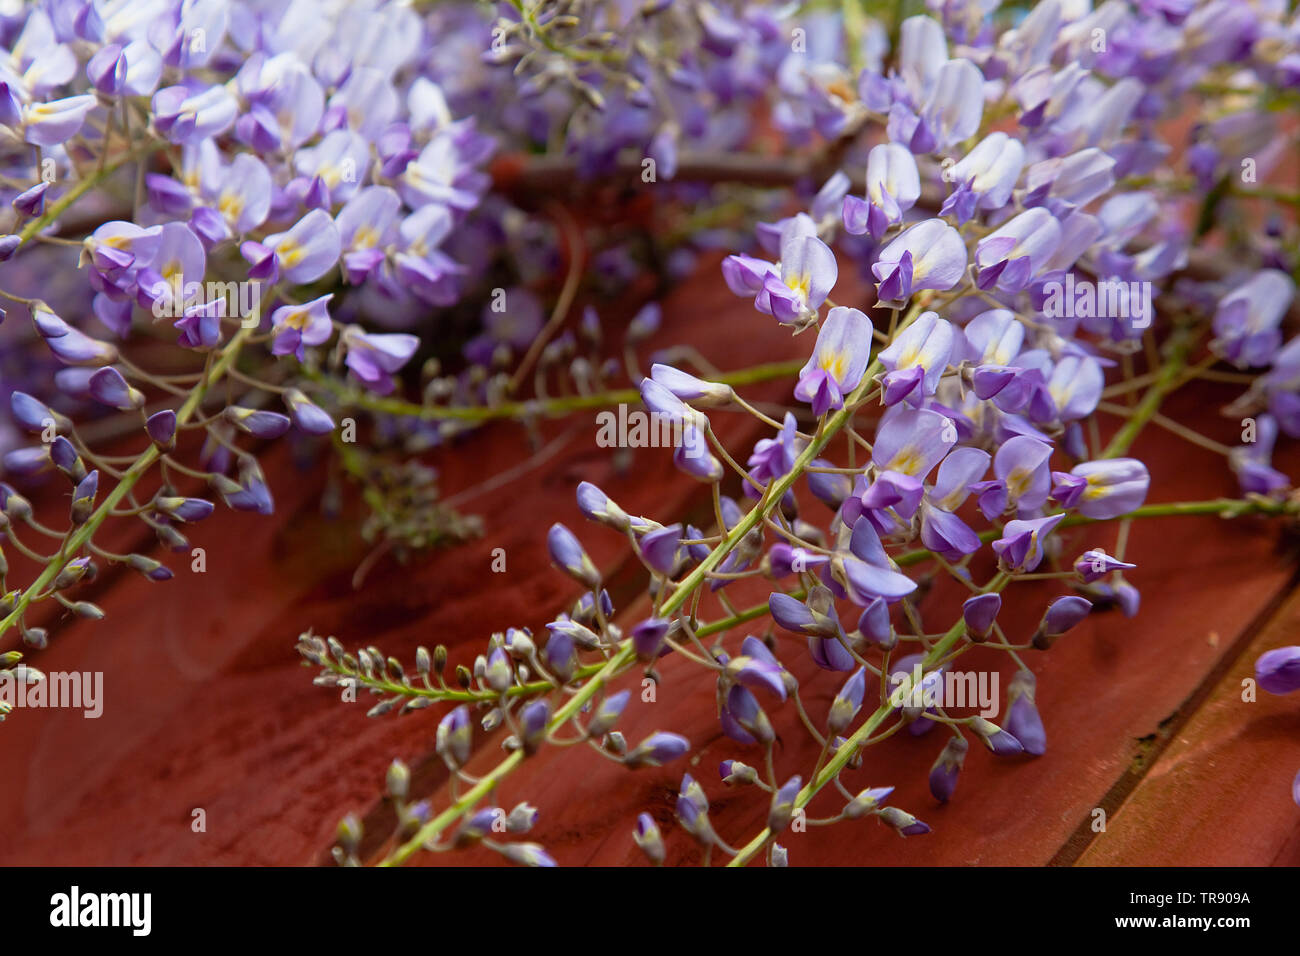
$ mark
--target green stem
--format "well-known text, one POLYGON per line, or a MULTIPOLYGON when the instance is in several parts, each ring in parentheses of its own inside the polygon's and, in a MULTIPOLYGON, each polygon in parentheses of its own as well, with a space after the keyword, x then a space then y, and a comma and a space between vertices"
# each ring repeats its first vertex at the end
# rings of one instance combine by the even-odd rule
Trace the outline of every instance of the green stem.
MULTIPOLYGON (((773 511, 807 466, 851 419, 863 397, 872 386, 872 379, 883 367, 877 359, 867 370, 861 382, 844 406, 825 420, 825 425, 796 459, 790 471, 771 485, 765 495, 731 530, 722 541, 691 572, 665 601, 658 613, 668 618, 684 606, 694 591, 706 581, 708 573, 721 563, 749 532, 773 511)), ((525 758, 521 749, 511 753, 473 787, 386 858, 380 865, 401 864, 467 812, 494 789, 525 758)), ((605 685, 635 661, 636 655, 631 638, 621 642, 617 651, 554 715, 547 726, 547 734, 553 733, 576 714, 605 685)), ((918 305, 909 312, 909 321, 919 313, 918 305)))
POLYGON ((1178 380, 1186 366, 1189 355, 1197 337, 1196 332, 1188 327, 1181 327, 1172 333, 1167 349, 1167 358, 1157 377, 1133 411, 1132 415, 1121 427, 1099 457, 1104 459, 1120 457, 1126 453, 1144 427, 1158 411, 1164 399, 1179 386, 1178 380))
MULTIPOLYGON (((541 400, 506 401, 489 406, 467 407, 426 406, 391 397, 377 396, 351 388, 314 370, 303 370, 306 377, 336 393, 344 402, 373 412, 429 420, 451 420, 475 423, 504 418, 554 417, 574 412, 640 402, 640 392, 637 388, 618 389, 590 395, 567 396, 541 400)), ((720 375, 714 381, 729 385, 745 385, 785 378, 798 373, 807 359, 767 363, 720 375)))
MULTIPOLYGON (((77 555, 88 543, 103 522, 160 456, 157 446, 152 443, 125 473, 86 522, 69 535, 58 556, 48 562, 39 575, 18 598, 12 611, 0 621, 0 636, 6 633, 19 619, 32 602, 59 573, 67 562, 77 555)), ((241 328, 224 348, 220 357, 211 367, 177 412, 178 427, 186 422, 196 411, 212 385, 221 377, 234 361, 245 340, 254 330, 241 328)))

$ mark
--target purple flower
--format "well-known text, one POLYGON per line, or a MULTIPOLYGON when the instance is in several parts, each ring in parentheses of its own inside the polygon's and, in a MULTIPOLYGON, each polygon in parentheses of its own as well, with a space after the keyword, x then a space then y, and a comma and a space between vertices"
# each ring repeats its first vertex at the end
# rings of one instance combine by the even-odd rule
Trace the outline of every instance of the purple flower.
POLYGON ((838 265, 831 249, 813 233, 796 228, 787 230, 782 239, 779 276, 771 273, 765 278, 762 289, 756 300, 756 306, 762 311, 772 315, 781 323, 802 325, 814 316, 833 288, 838 276, 838 265))
POLYGON ((14 391, 10 397, 11 409, 16 421, 29 432, 40 433, 53 423, 57 432, 66 432, 71 426, 69 420, 29 394, 21 391, 14 391))
POLYGON ((31 217, 37 217, 41 215, 44 209, 44 196, 51 184, 43 181, 18 194, 11 202, 12 207, 23 215, 31 217))
POLYGON ((369 388, 380 395, 390 393, 395 386, 391 376, 407 363, 420 344, 419 339, 413 335, 397 333, 383 334, 365 334, 357 326, 348 326, 343 333, 343 341, 347 350, 345 365, 369 388))
POLYGON ((668 365, 656 363, 651 367, 651 378, 657 383, 665 387, 682 401, 706 407, 729 404, 735 392, 730 386, 705 381, 668 365))
POLYGON ((324 344, 332 335, 333 327, 328 310, 328 303, 333 297, 332 293, 299 305, 286 305, 275 310, 271 317, 273 336, 272 353, 276 355, 294 354, 300 362, 305 360, 305 346, 316 346, 324 344))
POLYGON ((305 215, 287 231, 267 237, 263 245, 274 254, 278 273, 286 280, 296 285, 312 282, 324 276, 338 261, 341 251, 341 241, 337 227, 328 213, 320 209, 314 209, 305 215))
POLYGON ((53 313, 38 307, 32 313, 33 323, 46 344, 59 360, 68 365, 88 367, 109 365, 118 360, 118 351, 112 344, 93 339, 69 325, 53 313))
POLYGON ((672 423, 693 427, 699 431, 708 426, 708 420, 702 413, 687 405, 665 386, 651 378, 643 378, 640 384, 640 392, 643 404, 653 413, 672 423))
POLYGON ((1115 518, 1136 510, 1145 500, 1150 484, 1150 475, 1145 465, 1136 459, 1120 458, 1080 463, 1071 470, 1071 475, 1085 480, 1087 486, 1082 489, 1076 506, 1080 513, 1090 518, 1103 519, 1115 518))
POLYGON ((1014 572, 1032 572, 1042 560, 1044 540, 1051 531, 1065 516, 1061 514, 1027 520, 1017 519, 1007 522, 1001 538, 993 542, 992 547, 999 556, 1001 568, 1014 572))
POLYGON ((937 218, 923 221, 905 230, 882 251, 872 270, 879 283, 878 298, 882 305, 904 303, 914 292, 929 289, 945 291, 956 285, 967 267, 966 247, 956 229, 937 218))
POLYGON ((774 592, 769 597, 769 609, 772 617, 778 625, 788 630, 809 635, 834 638, 842 633, 830 592, 824 588, 814 588, 809 594, 806 604, 783 592, 774 592))
POLYGON ((978 208, 990 210, 999 209, 1006 205, 1024 164, 1025 150, 1020 141, 1000 131, 989 134, 964 157, 949 169, 947 176, 952 182, 965 183, 969 181, 971 190, 978 198, 978 208))
POLYGON ((1104 374, 1099 363, 1092 356, 1067 354, 1056 363, 1047 382, 1047 389, 1056 407, 1059 419, 1063 423, 1084 418, 1097 408, 1104 382, 1104 374))
POLYGON ((977 283, 981 289, 997 288, 1003 291, 1015 293, 1023 289, 1055 251, 1060 242, 1061 230, 1059 222, 1046 209, 1039 207, 1024 211, 981 240, 976 250, 977 283))
POLYGON ((88 114, 96 105, 96 97, 89 95, 79 95, 60 99, 23 106, 21 120, 24 140, 33 145, 46 148, 58 146, 74 136, 79 132, 88 114))
POLYGON ((547 731, 550 719, 550 706, 547 700, 532 700, 521 708, 519 717, 521 744, 526 755, 531 755, 540 747, 547 731))
POLYGON ((640 538, 639 547, 641 555, 649 567, 658 574, 670 575, 676 566, 682 528, 681 524, 674 524, 667 527, 656 529, 645 534, 640 538))
POLYGON ((198 498, 170 497, 156 497, 152 503, 155 508, 170 517, 183 522, 193 522, 205 519, 212 514, 214 507, 212 503, 206 500, 198 498))
POLYGON ((910 325, 897 335, 891 344, 879 354, 880 361, 888 371, 883 378, 886 405, 893 405, 906 398, 918 405, 922 397, 933 395, 952 355, 956 338, 955 331, 951 324, 933 312, 924 312, 910 325))
POLYGON ((587 727, 587 734, 593 738, 598 739, 608 733, 617 722, 625 708, 630 696, 630 691, 624 690, 610 695, 601 701, 587 727))
POLYGON ((901 409, 887 415, 878 430, 871 458, 879 468, 923 480, 940 463, 957 441, 957 433, 951 419, 937 412, 927 409, 901 409))
POLYGON ((920 195, 920 180, 915 160, 910 151, 895 142, 874 146, 868 155, 866 179, 867 202, 851 197, 844 205, 844 220, 846 228, 853 235, 869 231, 873 238, 879 239, 889 226, 902 221, 903 213, 912 208, 920 195))
POLYGON ((976 483, 971 488, 979 494, 979 505, 985 516, 991 520, 1013 506, 1022 514, 1034 513, 1045 504, 1052 488, 1051 475, 1048 464, 1052 451, 1051 446, 1030 436, 1019 435, 1008 439, 998 451, 993 462, 997 480, 976 483))
POLYGON ((1268 365, 1282 343, 1280 324, 1295 294, 1295 284, 1287 274, 1278 270, 1266 269, 1256 273, 1247 281, 1220 300, 1213 323, 1216 338, 1211 344, 1216 352, 1239 367, 1261 366, 1268 365))
POLYGON ((725 672, 728 678, 751 690, 763 689, 783 700, 787 699, 782 667, 772 659, 745 655, 741 655, 727 661, 725 672))
POLYGON ((795 397, 812 405, 814 414, 820 417, 830 410, 842 408, 846 396, 858 386, 869 363, 872 340, 872 323, 861 310, 845 307, 832 308, 819 332, 813 355, 801 371, 794 391, 795 397))
POLYGON ((734 294, 742 296, 758 296, 768 276, 777 273, 773 263, 745 255, 729 255, 722 263, 723 278, 728 287, 734 294))
POLYGON ((192 90, 184 86, 171 86, 158 91, 153 95, 151 103, 155 126, 171 143, 196 145, 204 140, 209 140, 227 129, 234 123, 239 104, 223 85, 192 90))

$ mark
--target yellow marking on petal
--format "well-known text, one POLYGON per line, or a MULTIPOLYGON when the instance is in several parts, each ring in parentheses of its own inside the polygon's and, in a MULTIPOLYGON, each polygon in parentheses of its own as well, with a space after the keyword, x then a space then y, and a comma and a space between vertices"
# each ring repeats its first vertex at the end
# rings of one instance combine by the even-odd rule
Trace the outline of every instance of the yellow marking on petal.
POLYGON ((924 464, 924 460, 919 449, 909 445, 900 450, 898 454, 887 464, 886 469, 911 476, 917 475, 924 464))
POLYGON ((373 248, 379 244, 380 238, 379 233, 372 227, 364 225, 357 228, 353 238, 353 247, 357 249, 373 248))
POLYGON ((305 250, 294 239, 285 239, 276 249, 276 254, 284 267, 291 268, 300 262, 305 255, 305 250))
POLYGON ((1021 497, 1028 491, 1030 483, 1033 477, 1033 472, 1023 468, 1017 467, 1010 472, 1006 480, 1008 490, 1013 497, 1021 497))
POLYGON ((228 191, 222 194, 218 204, 218 210, 227 220, 233 223, 238 219, 244 208, 244 200, 236 193, 228 191))
POLYGON ((823 357, 821 361, 821 368, 837 381, 841 380, 845 373, 847 361, 845 356, 839 353, 833 353, 823 357))
POLYGON ((285 326, 293 328, 301 331, 306 328, 310 320, 310 315, 307 309, 295 309, 286 316, 282 323, 285 326))

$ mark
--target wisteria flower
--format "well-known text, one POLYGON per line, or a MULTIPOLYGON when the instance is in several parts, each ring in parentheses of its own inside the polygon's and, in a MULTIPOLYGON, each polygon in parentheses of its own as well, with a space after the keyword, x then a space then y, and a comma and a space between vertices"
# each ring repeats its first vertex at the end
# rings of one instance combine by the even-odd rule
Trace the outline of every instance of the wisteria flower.
POLYGON ((827 411, 842 408, 845 397, 858 386, 869 363, 872 340, 872 323, 861 310, 845 307, 832 308, 819 332, 813 355, 800 373, 794 392, 796 398, 811 403, 815 415, 824 415, 827 411))

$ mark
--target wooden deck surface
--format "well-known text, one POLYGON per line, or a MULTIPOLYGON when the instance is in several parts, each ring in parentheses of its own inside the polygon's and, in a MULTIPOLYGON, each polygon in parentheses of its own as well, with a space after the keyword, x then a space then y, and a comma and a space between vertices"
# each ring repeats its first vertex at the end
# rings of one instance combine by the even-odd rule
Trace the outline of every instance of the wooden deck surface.
MULTIPOLYGON (((542 425, 548 456, 504 487, 464 503, 485 522, 482 539, 408 563, 381 560, 358 593, 349 580, 368 550, 352 522, 327 519, 319 511, 322 470, 296 468, 287 445, 272 449, 267 467, 278 508, 273 518, 219 512, 192 534, 207 553, 207 572, 192 573, 184 556, 167 559, 178 575, 165 585, 113 571, 92 586, 107 621, 58 623, 49 649, 30 658, 42 670, 104 671, 105 707, 98 721, 67 711, 19 711, 0 727, 0 864, 311 864, 325 862, 337 819, 352 810, 381 825, 383 768, 396 756, 414 766, 416 793, 440 792, 446 777, 432 751, 438 711, 377 720, 312 683, 293 646, 306 628, 411 661, 418 645, 448 644, 453 663, 470 663, 490 633, 512 625, 539 628, 574 599, 577 588, 548 565, 545 530, 558 517, 577 531, 611 579, 636 584, 623 540, 582 520, 572 500, 577 481, 592 479, 630 511, 671 520, 702 504, 701 487, 677 473, 661 449, 630 451, 622 468, 594 442, 595 420, 584 416, 542 425), (491 572, 494 548, 506 549, 507 573, 491 572), (206 811, 207 832, 190 829, 195 808, 206 811)), ((933 835, 904 840, 872 821, 783 836, 794 865, 1024 864, 1300 864, 1300 809, 1288 797, 1300 763, 1300 701, 1268 696, 1242 703, 1241 681, 1263 649, 1300 641, 1295 559, 1275 523, 1203 517, 1135 522, 1128 552, 1144 601, 1137 619, 1097 613, 1032 662, 1050 747, 1042 758, 1001 760, 972 751, 952 804, 940 807, 927 793, 926 774, 943 740, 901 734, 868 751, 863 768, 844 773, 849 788, 895 784, 894 802, 933 825, 933 835), (1105 833, 1090 827, 1097 807, 1106 812, 1105 833)), ((719 734, 709 675, 669 656, 655 704, 631 703, 620 727, 632 741, 655 728, 683 733, 697 746, 698 763, 629 773, 582 749, 545 751, 509 778, 495 800, 507 808, 526 798, 542 811, 534 836, 564 865, 641 863, 629 834, 637 812, 646 808, 664 823, 671 862, 695 861, 698 852, 670 821, 676 785, 687 768, 705 785, 717 830, 735 845, 762 827, 767 803, 724 788, 715 767, 724 757, 757 758, 719 734)), ((724 370, 801 354, 806 348, 734 298, 709 273, 681 287, 665 302, 661 345, 688 340, 724 370)), ((1134 447, 1153 472, 1153 502, 1209 498, 1237 493, 1222 460, 1152 426, 1134 447)), ((448 495, 467 489, 529 456, 520 428, 502 423, 430 456, 448 495)), ((1233 392, 1220 386, 1193 386, 1170 399, 1170 415, 1230 443, 1236 426, 1216 413, 1233 392)), ((788 661, 815 715, 828 704, 840 680, 811 666, 800 643, 786 634, 788 661)), ((788 707, 772 712, 781 738, 778 775, 806 772, 816 754, 788 707)), ((1031 631, 1053 588, 1018 586, 1002 618, 1013 638, 1031 631)), ((730 448, 744 452, 760 433, 746 417, 718 415, 718 431, 730 448)), ((922 608, 928 620, 947 622, 959 596, 940 585, 922 608)), ((500 759, 499 738, 478 733, 472 772, 500 759)), ((1113 529, 1073 529, 1070 546, 1113 545, 1113 529)), ((739 583, 728 591, 741 606, 766 598, 763 584, 739 583)), ((477 851, 420 862, 497 864, 494 854, 477 851)), ((120 551, 144 545, 129 525, 105 542, 120 551)), ((992 652, 974 651, 962 666, 1011 668, 992 652)), ((781 386, 758 386, 745 394, 781 400, 781 386)), ((37 502, 58 511, 62 489, 50 488, 37 502)), ((645 609, 619 603, 620 620, 633 623, 645 609)), ((813 805, 813 816, 838 809, 825 793, 813 805)), ((734 649, 746 632, 740 628, 725 640, 734 649)))

